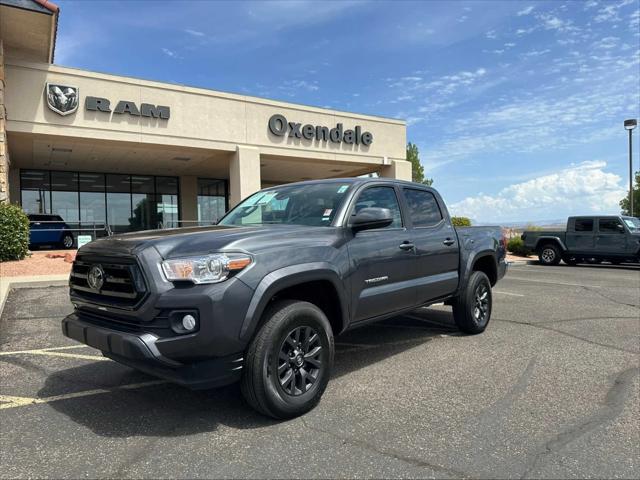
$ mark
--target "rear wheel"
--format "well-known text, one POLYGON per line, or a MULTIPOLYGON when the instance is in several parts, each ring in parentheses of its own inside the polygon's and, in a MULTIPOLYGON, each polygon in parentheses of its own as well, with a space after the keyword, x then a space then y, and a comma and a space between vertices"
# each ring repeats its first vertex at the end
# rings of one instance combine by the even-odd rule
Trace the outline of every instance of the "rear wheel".
POLYGON ((544 265, 558 265, 561 259, 560 251, 556 245, 550 243, 542 246, 539 251, 539 262, 544 265))
POLYGON ((475 270, 471 276, 464 292, 452 302, 454 320, 459 329, 464 332, 470 334, 477 334, 483 332, 486 328, 490 320, 492 309, 492 299, 491 284, 486 274, 475 270))
POLYGON ((70 249, 73 247, 74 241, 73 235, 70 233, 65 233, 63 237, 61 242, 61 246, 66 249, 70 249))
POLYGON ((306 413, 317 405, 327 385, 331 372, 334 353, 334 342, 331 326, 324 313, 316 306, 308 302, 288 300, 275 303, 265 314, 265 321, 248 348, 246 355, 241 386, 244 397, 251 406, 263 414, 279 419, 292 418, 306 413))

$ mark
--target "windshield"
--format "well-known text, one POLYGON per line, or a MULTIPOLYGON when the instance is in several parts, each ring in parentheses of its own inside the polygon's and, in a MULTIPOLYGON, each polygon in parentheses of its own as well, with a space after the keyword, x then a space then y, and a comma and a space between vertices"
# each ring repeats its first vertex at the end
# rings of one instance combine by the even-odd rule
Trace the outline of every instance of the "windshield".
POLYGON ((320 183, 318 184, 304 184, 278 187, 259 192, 247 198, 227 214, 218 224, 223 225, 234 225, 238 226, 276 224, 320 226, 326 226, 330 225, 349 188, 350 184, 334 183, 320 183))
POLYGON ((623 217, 623 219, 628 228, 632 231, 636 231, 640 230, 640 221, 638 218, 632 217, 623 217))

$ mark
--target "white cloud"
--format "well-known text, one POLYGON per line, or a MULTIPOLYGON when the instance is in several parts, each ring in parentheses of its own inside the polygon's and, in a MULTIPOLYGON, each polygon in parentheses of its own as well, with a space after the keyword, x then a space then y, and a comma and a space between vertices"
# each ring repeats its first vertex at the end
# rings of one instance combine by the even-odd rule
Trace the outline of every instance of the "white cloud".
POLYGON ((310 92, 319 90, 319 86, 318 86, 316 81, 296 80, 288 80, 283 82, 284 83, 277 88, 282 91, 287 95, 293 97, 297 95, 300 90, 306 90, 310 92))
POLYGON ((177 53, 176 52, 166 48, 162 48, 162 52, 166 55, 172 58, 179 58, 177 53))
POLYGON ((564 168, 556 172, 511 185, 503 189, 496 195, 479 195, 467 198, 450 206, 452 213, 456 215, 467 216, 481 222, 527 221, 531 220, 556 219, 575 214, 593 214, 616 213, 620 210, 618 203, 626 192, 618 175, 604 171, 607 165, 606 161, 588 161, 564 168))
POLYGON ((533 6, 529 6, 517 12, 517 16, 523 16, 531 14, 535 7, 533 6))
POLYGON ((184 30, 184 32, 190 35, 198 37, 202 37, 206 35, 203 32, 187 28, 187 29, 184 30))

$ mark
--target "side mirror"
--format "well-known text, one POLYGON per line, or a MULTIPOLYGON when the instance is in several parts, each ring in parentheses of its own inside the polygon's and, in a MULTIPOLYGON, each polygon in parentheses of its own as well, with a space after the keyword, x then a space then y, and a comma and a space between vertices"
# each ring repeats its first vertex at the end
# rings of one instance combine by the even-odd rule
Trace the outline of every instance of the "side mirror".
POLYGON ((617 228, 620 233, 625 233, 625 229, 623 225, 621 224, 617 224, 617 228))
POLYGON ((390 210, 386 208, 371 207, 367 208, 364 208, 356 214, 351 223, 352 227, 354 231, 382 228, 389 226, 393 221, 393 216, 390 210))

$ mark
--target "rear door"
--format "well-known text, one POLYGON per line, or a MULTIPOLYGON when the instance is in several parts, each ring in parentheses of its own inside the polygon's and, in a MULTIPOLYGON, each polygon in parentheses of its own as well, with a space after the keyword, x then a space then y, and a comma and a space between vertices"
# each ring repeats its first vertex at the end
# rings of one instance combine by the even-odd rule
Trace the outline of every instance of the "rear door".
POLYGON ((48 232, 46 231, 47 227, 47 223, 42 223, 50 218, 48 216, 32 214, 28 216, 30 224, 29 226, 30 230, 30 234, 29 243, 35 245, 43 244, 47 243, 47 238, 48 232))
POLYGON ((572 254, 593 254, 595 247, 595 219, 592 217, 576 217, 569 220, 566 236, 566 246, 572 254))
POLYGON ((444 212, 444 206, 431 190, 404 186, 402 190, 410 223, 411 237, 416 249, 416 287, 417 303, 421 304, 453 293, 458 286, 459 266, 459 246, 456 233, 444 212))
POLYGON ((598 218, 598 231, 595 242, 595 248, 597 253, 601 255, 623 255, 627 253, 627 236, 626 231, 620 219, 614 217, 610 218, 598 218))
POLYGON ((393 223, 388 227, 357 232, 349 241, 348 248, 351 266, 351 286, 354 311, 354 321, 360 321, 411 307, 415 302, 412 274, 414 270, 415 254, 410 242, 410 236, 400 209, 400 204, 395 187, 387 184, 370 186, 359 192, 348 216, 350 218, 363 208, 370 207, 388 208, 392 212, 394 219, 393 223))

